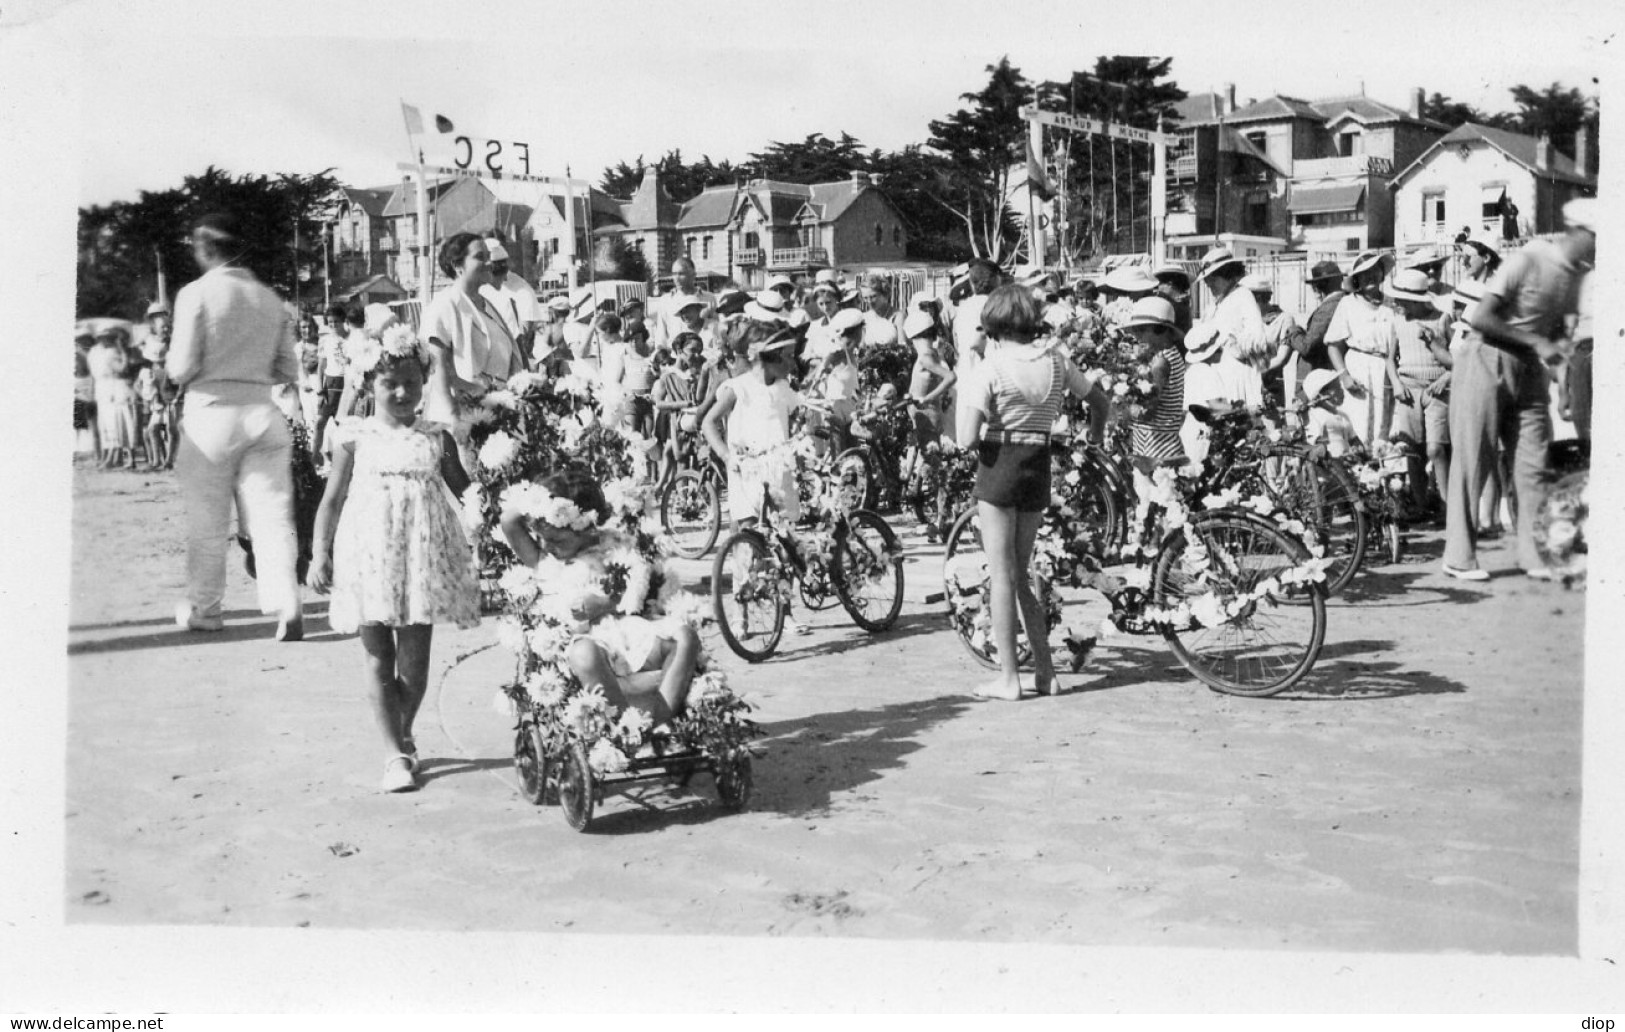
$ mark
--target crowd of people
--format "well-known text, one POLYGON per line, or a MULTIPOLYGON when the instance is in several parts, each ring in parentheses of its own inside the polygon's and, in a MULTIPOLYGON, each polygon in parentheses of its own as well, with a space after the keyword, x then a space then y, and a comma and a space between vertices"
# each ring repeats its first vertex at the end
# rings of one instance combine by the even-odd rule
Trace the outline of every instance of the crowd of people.
MULTIPOLYGON (((980 258, 955 269, 948 294, 901 297, 897 279, 820 271, 805 283, 774 275, 758 290, 701 288, 686 257, 671 265, 672 290, 653 299, 600 297, 590 288, 544 299, 509 270, 503 241, 463 232, 445 240, 437 258, 449 282, 410 327, 385 305, 298 315, 238 263, 237 227, 226 215, 200 219, 190 240, 203 276, 147 311, 148 332, 139 350, 115 327, 76 340, 75 425, 93 432, 101 465, 175 468, 188 518, 187 592, 176 621, 194 632, 220 631, 230 514, 254 541, 261 610, 278 618, 277 640, 299 641, 304 631, 292 473, 296 439, 327 479, 310 538, 310 588, 331 592, 334 629, 359 632, 372 673, 368 691, 389 753, 385 790, 416 786, 412 722, 425 688, 432 624, 478 621, 474 562, 455 507, 478 462, 467 433, 487 394, 508 388, 517 375, 593 383, 600 419, 642 442, 640 477, 658 485, 708 451, 726 474, 734 521, 752 521, 765 490, 793 520, 799 498, 782 462, 769 461, 802 419, 838 453, 868 405, 905 411, 912 460, 958 447, 976 455, 975 495, 992 583, 993 633, 1003 668, 978 696, 1018 699, 1017 623, 1041 634, 1046 625, 1027 574, 1040 517, 1051 502, 1049 443, 1066 395, 1083 400, 1089 439, 1099 442, 1112 407, 1086 357, 1104 348, 1133 349, 1146 370, 1128 426, 1134 476, 1143 489, 1157 469, 1203 459, 1206 429, 1188 411, 1193 403, 1279 409, 1328 451, 1408 449, 1416 488, 1446 524, 1445 574, 1482 581, 1476 542, 1497 531, 1496 488, 1516 495, 1517 562, 1530 577, 1544 576, 1529 529, 1549 475, 1552 383, 1579 434, 1589 437, 1589 269, 1595 250, 1594 200, 1570 203, 1565 233, 1502 257, 1492 242, 1464 239, 1468 276, 1450 287, 1437 279, 1448 254, 1360 255, 1347 270, 1322 260, 1307 271, 1317 302, 1303 325, 1272 301, 1272 284, 1223 247, 1208 252, 1196 273, 1212 299, 1198 315, 1186 265, 1124 266, 1091 283, 1040 271, 1018 280, 980 258)), ((504 520, 504 533, 526 563, 590 553, 583 513, 604 507, 589 485, 565 478, 550 489, 565 496, 559 526, 504 520)), ((683 677, 660 677, 658 698, 618 687, 608 653, 581 654, 579 673, 659 718, 683 706, 683 677)), ((691 646, 680 633, 638 646, 664 671, 691 646)), ((1046 651, 1037 649, 1036 689, 1055 689, 1046 651)))

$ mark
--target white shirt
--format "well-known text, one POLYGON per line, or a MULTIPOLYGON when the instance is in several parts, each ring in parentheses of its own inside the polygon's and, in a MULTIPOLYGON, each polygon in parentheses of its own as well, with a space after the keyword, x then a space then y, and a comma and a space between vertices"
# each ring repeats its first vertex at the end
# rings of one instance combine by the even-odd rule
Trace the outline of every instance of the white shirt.
POLYGON ((542 321, 542 312, 534 290, 518 275, 510 271, 500 285, 487 285, 481 288, 481 293, 502 318, 510 333, 516 338, 528 326, 542 321))
POLYGON ((864 313, 863 336, 863 343, 868 346, 895 346, 901 338, 898 313, 894 312, 891 317, 882 317, 871 310, 864 313))
POLYGON ((702 318, 709 320, 715 313, 715 298, 705 290, 686 293, 674 292, 657 300, 650 329, 650 341, 655 348, 668 347, 671 340, 687 328, 677 314, 679 306, 697 298, 706 304, 702 318))
POLYGON ((952 326, 955 346, 960 364, 970 362, 972 368, 976 360, 972 353, 974 348, 979 346, 986 340, 981 324, 981 317, 988 295, 973 294, 960 303, 952 317, 952 326))
POLYGON ((1211 316, 1198 325, 1214 329, 1225 342, 1224 347, 1227 354, 1243 361, 1252 360, 1267 353, 1264 323, 1253 292, 1236 286, 1218 302, 1211 316))
POLYGON ((1325 336, 1326 344, 1343 344, 1351 350, 1381 358, 1386 357, 1397 344, 1397 332, 1394 312, 1384 306, 1375 304, 1356 294, 1347 294, 1339 302, 1325 336))
POLYGON ((1225 350, 1215 362, 1194 362, 1187 365, 1185 377, 1185 405, 1207 404, 1215 400, 1222 400, 1256 409, 1262 404, 1262 378, 1256 367, 1236 359, 1225 350))

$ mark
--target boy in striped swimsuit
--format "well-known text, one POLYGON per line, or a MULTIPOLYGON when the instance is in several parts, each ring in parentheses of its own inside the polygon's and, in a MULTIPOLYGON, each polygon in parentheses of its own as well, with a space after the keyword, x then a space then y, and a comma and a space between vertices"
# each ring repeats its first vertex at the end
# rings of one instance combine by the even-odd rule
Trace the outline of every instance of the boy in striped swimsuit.
POLYGON ((1152 471, 1159 466, 1183 466, 1188 462, 1180 432, 1185 420, 1184 400, 1186 363, 1182 346, 1182 337, 1171 302, 1161 297, 1148 297, 1135 302, 1124 327, 1150 354, 1150 378, 1153 385, 1142 411, 1131 419, 1132 462, 1137 493, 1144 496, 1152 471))

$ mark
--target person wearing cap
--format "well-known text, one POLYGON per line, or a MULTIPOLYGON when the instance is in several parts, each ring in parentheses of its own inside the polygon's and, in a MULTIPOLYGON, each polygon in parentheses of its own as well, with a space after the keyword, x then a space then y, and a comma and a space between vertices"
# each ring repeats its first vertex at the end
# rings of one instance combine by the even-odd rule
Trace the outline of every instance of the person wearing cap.
POLYGON ((1274 397, 1289 407, 1296 390, 1297 370, 1292 360, 1296 357, 1303 332, 1292 315, 1286 312, 1273 302, 1273 284, 1259 272, 1245 275, 1238 286, 1253 296, 1264 324, 1265 357, 1260 368, 1264 395, 1274 397))
POLYGON ((1155 293, 1169 301, 1175 311, 1175 323, 1182 334, 1188 331, 1192 323, 1189 295, 1191 286, 1191 278, 1184 266, 1176 262, 1168 262, 1154 269, 1152 275, 1158 284, 1155 293))
POLYGON ((990 606, 993 638, 1001 668, 995 681, 971 689, 976 697, 1012 701, 1021 697, 1016 640, 1017 613, 1033 646, 1034 684, 1040 694, 1055 694, 1059 688, 1048 644, 1049 630, 1043 608, 1028 578, 1035 538, 1050 502, 1050 436, 1067 393, 1084 400, 1090 409, 1089 439, 1097 444, 1102 440, 1109 403, 1098 385, 1057 348, 1033 346, 1045 330, 1039 307, 1028 289, 1011 283, 992 292, 980 315, 988 337, 1001 346, 989 348, 985 360, 964 381, 956 436, 962 447, 977 449, 978 463, 974 494, 991 585, 990 606))
POLYGON ((670 267, 673 283, 672 292, 657 301, 651 312, 653 319, 651 339, 655 348, 668 348, 676 335, 688 328, 679 314, 682 307, 696 300, 702 303, 701 321, 710 319, 715 307, 715 299, 709 292, 698 289, 694 262, 686 256, 679 256, 670 267))
POLYGON ((498 237, 489 237, 485 240, 490 258, 490 270, 491 282, 481 288, 481 293, 491 304, 506 325, 519 350, 524 367, 529 368, 532 363, 534 334, 542 319, 542 312, 534 290, 522 277, 510 271, 509 252, 498 237))
POLYGON ((1472 507, 1479 496, 1497 440, 1513 450, 1512 477, 1517 500, 1515 558, 1526 574, 1537 579, 1551 579, 1535 548, 1533 525, 1551 477, 1548 455, 1551 425, 1548 367, 1560 365, 1573 350, 1567 321, 1578 309, 1579 280, 1595 258, 1596 199, 1571 200, 1563 209, 1566 229, 1559 239, 1536 239, 1505 259, 1466 318, 1476 335, 1463 343, 1454 375, 1450 432, 1456 452, 1449 489, 1444 572, 1456 578, 1482 580, 1488 576, 1478 565, 1472 507))
POLYGON ((1305 439, 1311 446, 1322 447, 1334 458, 1346 455, 1354 444, 1353 424, 1342 410, 1343 390, 1338 373, 1330 369, 1319 368, 1308 371, 1303 382, 1303 392, 1309 407, 1305 428, 1305 439))
MULTIPOLYGON (((146 317, 149 333, 143 350, 146 362, 138 373, 135 388, 138 399, 144 409, 143 438, 148 467, 152 469, 172 469, 174 460, 175 405, 178 391, 167 375, 165 364, 172 337, 173 319, 168 303, 160 299, 148 306, 146 317)), ((306 317, 311 325, 310 335, 313 348, 314 322, 306 317)))
POLYGON ((795 300, 797 289, 793 280, 787 275, 780 273, 768 277, 765 286, 765 290, 777 293, 782 300, 782 305, 778 310, 782 315, 787 325, 794 327, 810 324, 812 318, 795 300))
POLYGON ((256 550, 256 583, 261 611, 278 616, 277 640, 290 641, 302 638, 302 606, 296 572, 297 545, 293 515, 291 431, 269 396, 272 387, 296 383, 298 371, 289 316, 278 296, 235 262, 244 249, 233 217, 207 214, 196 222, 191 239, 193 256, 204 274, 181 289, 176 298, 174 333, 165 367, 170 380, 187 390, 187 406, 177 450, 176 471, 186 511, 188 541, 187 598, 176 609, 178 625, 194 631, 221 631, 230 517, 235 498, 240 523, 251 530, 256 550))
POLYGON ((1185 336, 1185 359, 1187 364, 1184 401, 1186 414, 1181 434, 1187 455, 1198 461, 1206 459, 1210 434, 1207 426, 1188 412, 1191 405, 1212 406, 1216 403, 1226 406, 1243 407, 1255 411, 1263 406, 1262 378, 1256 366, 1238 359, 1226 345, 1228 337, 1214 331, 1211 323, 1199 322, 1185 336))
POLYGON ((1182 346, 1183 333, 1178 327, 1176 310, 1166 297, 1152 296, 1136 301, 1123 327, 1149 354, 1147 361, 1151 389, 1147 392, 1143 411, 1130 414, 1131 451, 1137 495, 1148 498, 1151 475, 1158 466, 1183 466, 1188 462, 1181 433, 1186 417, 1185 399, 1186 363, 1182 346))
POLYGON ((1448 493, 1449 442, 1448 392, 1451 381, 1451 358, 1446 339, 1439 336, 1438 318, 1428 274, 1416 268, 1401 268, 1384 287, 1384 292, 1402 316, 1396 323, 1395 347, 1389 361, 1389 381, 1395 400, 1392 434, 1395 439, 1404 436, 1413 446, 1408 456, 1414 507, 1418 513, 1428 510, 1427 464, 1431 464, 1439 499, 1443 500, 1448 493))
POLYGON ((789 379, 798 334, 794 329, 750 322, 732 342, 749 357, 749 369, 724 381, 717 389, 715 401, 703 417, 702 426, 710 449, 727 469, 730 515, 735 524, 754 524, 765 491, 787 521, 794 523, 800 516, 799 498, 794 479, 794 464, 787 452, 792 414, 806 403, 802 395, 790 386, 789 379))
POLYGON ((1382 284, 1385 277, 1385 261, 1378 252, 1360 254, 1348 276, 1351 291, 1341 299, 1326 330, 1324 341, 1333 355, 1334 364, 1340 360, 1346 375, 1340 379, 1345 391, 1344 411, 1348 414, 1362 443, 1373 449, 1388 438, 1392 400, 1388 390, 1388 356, 1395 347, 1396 313, 1382 303, 1382 284))
POLYGON ((1341 350, 1334 352, 1326 346, 1325 337, 1337 308, 1344 296, 1342 289, 1343 272, 1335 262, 1321 261, 1311 267, 1305 281, 1316 296, 1316 306, 1309 316, 1302 337, 1296 341, 1301 370, 1306 378, 1308 370, 1329 370, 1335 373, 1344 387, 1353 381, 1346 371, 1341 350))
POLYGON ((859 377, 856 361, 861 345, 864 327, 864 314, 856 309, 838 309, 829 317, 827 334, 820 338, 820 352, 813 353, 809 344, 809 366, 804 389, 808 397, 819 399, 824 403, 809 413, 809 423, 814 431, 827 426, 832 454, 838 454, 849 446, 850 422, 858 400, 859 377))
POLYGON ((97 332, 87 356, 89 372, 94 382, 95 398, 101 441, 101 467, 105 469, 129 467, 133 469, 135 464, 134 454, 138 435, 138 416, 135 389, 125 375, 130 363, 130 353, 125 344, 122 328, 107 326, 97 332))
POLYGON ((872 275, 864 281, 860 291, 860 299, 865 306, 862 345, 865 350, 898 347, 903 339, 903 316, 894 305, 893 284, 887 279, 872 275))
POLYGON ((350 314, 343 304, 336 303, 328 306, 325 312, 325 327, 318 337, 317 346, 318 366, 315 376, 320 384, 321 398, 312 439, 312 451, 319 459, 329 451, 325 434, 328 424, 337 415, 345 384, 344 373, 345 362, 344 343, 349 334, 350 314))
POLYGON ((560 294, 548 299, 543 307, 544 319, 532 341, 532 368, 551 377, 563 376, 569 369, 568 363, 574 356, 567 339, 566 329, 570 316, 570 302, 567 296, 560 294))
MULTIPOLYGON (((981 322, 982 311, 1002 275, 997 265, 983 258, 975 258, 968 263, 965 284, 968 294, 957 302, 952 314, 951 328, 956 370, 963 386, 985 356, 988 341, 981 322)), ((957 390, 954 395, 954 420, 956 427, 962 416, 958 403, 959 399, 957 390)))
POLYGON ((840 291, 838 285, 828 281, 816 282, 812 292, 812 302, 817 313, 809 324, 805 335, 804 358, 810 364, 808 376, 818 363, 826 359, 836 348, 835 334, 831 325, 833 318, 840 310, 840 291))
POLYGON ((931 312, 916 308, 904 320, 903 331, 915 355, 910 377, 909 394, 912 404, 912 418, 916 457, 941 440, 944 405, 958 379, 956 372, 943 360, 938 350, 942 328, 931 312))
POLYGON ((1498 247, 1494 242, 1480 236, 1467 236, 1460 239, 1467 278, 1479 282, 1487 282, 1501 264, 1502 259, 1498 247))
POLYGON ((1128 317, 1135 301, 1151 295, 1158 289, 1159 283, 1141 264, 1121 265, 1110 271, 1099 285, 1101 292, 1110 297, 1103 307, 1103 317, 1107 324, 1114 327, 1121 327, 1128 317))

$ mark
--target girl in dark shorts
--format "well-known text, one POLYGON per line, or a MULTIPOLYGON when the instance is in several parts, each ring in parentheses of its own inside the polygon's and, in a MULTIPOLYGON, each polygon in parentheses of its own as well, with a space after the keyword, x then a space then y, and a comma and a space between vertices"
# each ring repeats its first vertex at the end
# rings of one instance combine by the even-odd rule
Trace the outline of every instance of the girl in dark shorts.
POLYGON ((1075 367, 1061 351, 1034 341, 1045 328, 1040 307, 1026 288, 1012 284, 993 291, 982 313, 982 325, 989 340, 986 357, 964 381, 957 434, 962 447, 978 449, 979 463, 974 492, 991 583, 990 611, 1001 674, 995 681, 972 690, 979 697, 1016 701, 1021 696, 1016 649, 1017 607, 1034 654, 1036 690, 1041 694, 1055 694, 1058 682, 1047 646, 1048 628, 1044 610, 1027 577, 1034 543, 1050 498, 1049 438, 1066 391, 1084 400, 1090 409, 1090 441, 1102 441, 1109 401, 1096 384, 1075 367))

